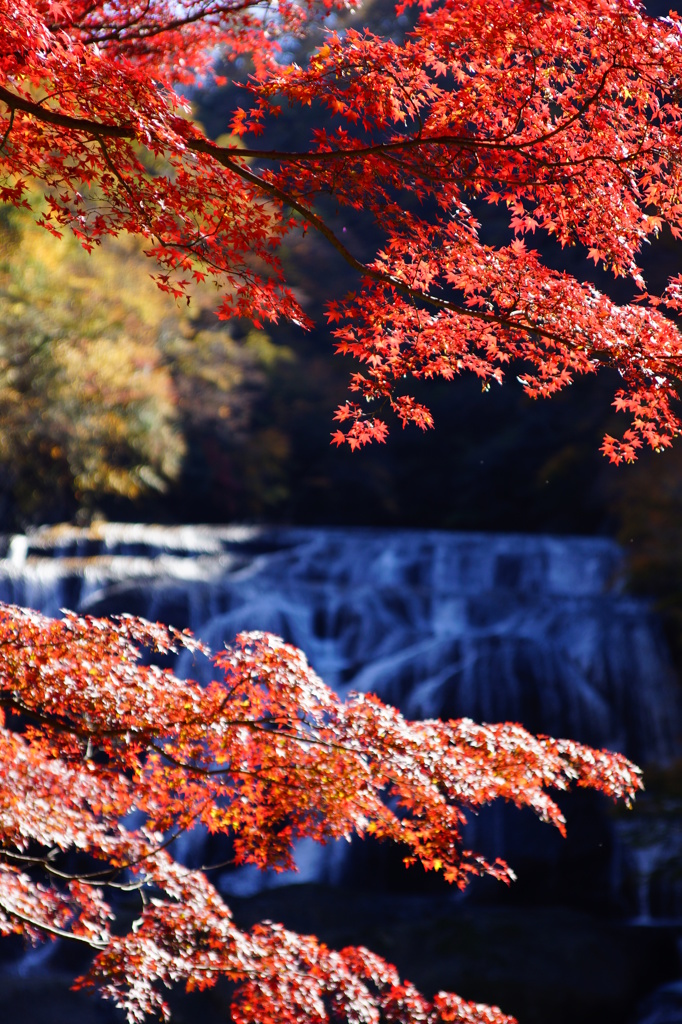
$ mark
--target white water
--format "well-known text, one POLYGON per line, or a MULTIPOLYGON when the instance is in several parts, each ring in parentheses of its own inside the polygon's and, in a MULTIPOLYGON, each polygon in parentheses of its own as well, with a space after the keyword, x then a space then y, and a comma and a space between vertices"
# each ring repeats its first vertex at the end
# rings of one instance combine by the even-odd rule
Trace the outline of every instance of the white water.
MULTIPOLYGON (((191 629, 217 650, 245 628, 273 631, 303 649, 320 675, 340 693, 349 689, 372 690, 413 717, 471 717, 480 721, 518 720, 531 729, 623 751, 641 763, 669 761, 679 755, 682 730, 678 691, 657 622, 646 603, 623 592, 623 556, 617 545, 605 539, 341 529, 166 527, 104 524, 85 530, 62 526, 12 538, 0 566, 0 600, 31 606, 55 615, 62 606, 94 614, 131 612, 191 629)), ((339 848, 300 848, 301 880, 338 878, 344 845, 339 848)), ((244 872, 225 884, 247 893, 264 882, 244 872)), ((186 859, 201 859, 201 836, 183 838, 186 859)), ((178 668, 194 675, 198 668, 188 657, 178 668)), ((643 892, 639 914, 646 914, 643 892)))
POLYGON ((414 717, 468 715, 479 720, 519 720, 531 728, 621 750, 642 761, 666 761, 679 751, 680 717, 676 687, 657 623, 645 603, 622 592, 622 552, 610 540, 407 531, 127 526, 107 523, 85 531, 63 526, 12 539, 0 564, 0 599, 37 608, 54 615, 62 606, 95 613, 130 611, 191 629, 218 650, 242 629, 270 630, 301 647, 322 677, 337 690, 373 690, 414 717))

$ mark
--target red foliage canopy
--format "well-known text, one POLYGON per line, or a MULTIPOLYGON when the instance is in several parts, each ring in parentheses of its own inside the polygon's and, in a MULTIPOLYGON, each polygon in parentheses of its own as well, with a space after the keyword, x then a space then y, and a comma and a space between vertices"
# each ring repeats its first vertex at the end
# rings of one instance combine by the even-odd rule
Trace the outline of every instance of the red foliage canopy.
POLYGON ((142 652, 192 651, 207 654, 191 636, 127 616, 113 621, 67 615, 61 621, 4 605, 0 619, 0 933, 72 938, 93 948, 95 960, 81 984, 95 987, 124 1007, 131 1022, 165 1009, 162 987, 182 981, 191 989, 213 985, 221 974, 236 982, 231 1014, 236 1024, 322 1024, 330 1019, 368 1024, 454 1021, 499 1024, 512 1020, 495 1008, 475 1005, 443 992, 430 1001, 397 976, 395 969, 362 947, 332 952, 313 937, 302 937, 268 922, 243 933, 206 875, 183 867, 171 858, 173 838, 197 824, 233 837, 235 862, 282 869, 292 866, 293 842, 304 835, 319 841, 367 833, 403 844, 409 856, 462 887, 469 875, 487 873, 507 881, 513 877, 507 865, 459 848, 465 814, 500 797, 531 809, 563 831, 563 817, 545 788, 590 787, 629 801, 640 784, 638 770, 619 754, 595 751, 570 741, 532 736, 517 724, 477 725, 469 720, 411 722, 373 696, 356 695, 343 703, 313 672, 302 653, 274 637, 256 633, 240 635, 230 648, 211 657, 218 679, 205 688, 140 660, 142 652), (111 896, 120 891, 139 895, 139 907, 128 933, 111 932, 111 896))
MULTIPOLYGON (((362 396, 389 403, 402 421, 430 425, 429 412, 401 391, 403 378, 475 372, 486 383, 513 359, 529 364, 522 382, 531 395, 547 395, 601 364, 617 368, 624 381, 615 403, 633 418, 621 441, 606 438, 604 449, 614 461, 633 458, 642 441, 664 448, 681 427, 671 407, 680 365, 680 334, 658 307, 682 307, 682 278, 671 281, 663 296, 649 296, 636 262, 641 246, 664 228, 680 233, 682 29, 676 18, 654 21, 627 0, 422 0, 414 29, 403 42, 353 30, 329 35, 304 68, 277 64, 277 37, 329 12, 333 0, 280 0, 276 6, 251 0, 0 0, 0 202, 26 205, 30 180, 41 182, 47 203, 40 222, 53 233, 69 227, 87 248, 123 230, 146 237, 160 287, 181 297, 192 278, 212 277, 225 289, 220 315, 307 322, 283 275, 277 249, 290 232, 311 228, 321 233, 361 276, 359 292, 329 306, 339 347, 364 365, 351 384, 362 396), (325 107, 327 120, 305 151, 287 152, 215 144, 188 119, 175 89, 209 74, 218 48, 225 56, 250 53, 255 68, 244 109, 235 111, 231 126, 236 137, 261 134, 282 100, 325 107), (537 229, 577 245, 640 288, 639 305, 617 306, 592 287, 548 268, 523 240, 537 229), (315 205, 324 196, 375 219, 386 241, 373 260, 362 263, 315 205), (470 207, 473 198, 507 206, 515 240, 498 248, 485 243, 470 207), (164 161, 149 173, 149 154, 164 161)), ((18 609, 4 609, 0 618, 0 745, 0 931, 71 937, 96 951, 87 980, 124 1005, 132 1022, 163 1007, 162 987, 177 980, 201 988, 225 974, 236 982, 232 1015, 237 1024, 408 1021, 504 1022, 502 1013, 442 993, 429 1003, 384 963, 362 948, 336 952, 270 924, 241 933, 211 882, 171 859, 173 837, 198 822, 232 836, 237 861, 286 868, 297 836, 324 839, 368 832, 405 844, 411 856, 461 885, 472 872, 510 878, 509 868, 458 848, 464 812, 502 796, 564 827, 546 787, 590 786, 629 800, 640 782, 636 769, 621 757, 527 733, 517 725, 478 726, 468 721, 412 723, 369 696, 342 703, 316 678, 300 653, 268 636, 246 635, 213 660, 220 680, 205 689, 139 661, 139 649, 199 648, 190 637, 136 620, 52 620, 18 609), (120 889, 139 893, 140 911, 127 935, 112 933, 107 895, 120 889)), ((384 436, 385 424, 349 402, 337 414, 353 447, 384 436)))
MULTIPOLYGON (((678 18, 651 19, 634 0, 420 0, 415 29, 402 42, 355 30, 329 34, 304 68, 276 62, 277 35, 298 31, 346 0, 279 0, 276 7, 254 0, 0 0, 0 201, 22 204, 28 177, 41 181, 49 204, 41 222, 54 231, 68 225, 88 247, 107 234, 129 231, 148 237, 161 287, 181 296, 191 277, 214 276, 225 288, 220 315, 307 321, 283 275, 276 251, 287 233, 311 227, 322 234, 362 276, 358 293, 331 303, 328 313, 342 352, 352 353, 363 365, 350 386, 362 396, 391 406, 402 422, 430 426, 430 412, 402 391, 404 377, 451 377, 467 369, 489 383, 511 360, 528 365, 520 381, 532 396, 548 395, 602 365, 618 369, 623 382, 613 404, 632 418, 620 441, 606 436, 603 449, 614 462, 633 459, 642 442, 663 449, 681 427, 673 408, 681 357, 680 332, 662 310, 677 312, 682 304, 682 278, 674 278, 661 296, 649 296, 637 262, 642 246, 664 229, 680 237, 682 24, 678 18), (174 87, 207 75, 218 48, 227 57, 250 52, 256 69, 244 107, 235 112, 231 127, 236 136, 262 133, 281 102, 323 105, 327 120, 304 151, 288 152, 214 144, 185 116, 174 87), (537 229, 636 283, 638 304, 619 306, 591 286, 547 267, 524 240, 537 229), (374 218, 386 241, 373 260, 363 263, 315 206, 323 195, 374 218), (486 245, 470 206, 472 199, 506 206, 514 239, 509 245, 486 245), (167 171, 152 176, 145 170, 144 151, 165 157, 167 171)), ((354 446, 385 437, 386 424, 350 401, 336 413, 348 429, 333 436, 354 446)))

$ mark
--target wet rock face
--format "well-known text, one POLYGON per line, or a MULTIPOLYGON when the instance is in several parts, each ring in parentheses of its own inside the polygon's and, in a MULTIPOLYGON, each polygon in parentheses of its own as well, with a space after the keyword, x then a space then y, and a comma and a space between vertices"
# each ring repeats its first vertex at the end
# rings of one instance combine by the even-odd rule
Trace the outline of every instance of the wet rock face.
POLYGON ((602 539, 341 529, 173 527, 101 524, 88 530, 60 526, 12 538, 0 566, 0 598, 56 614, 62 606, 94 614, 128 612, 193 630, 217 650, 243 629, 271 630, 303 649, 318 672, 334 689, 374 691, 412 717, 470 717, 482 721, 518 720, 530 729, 621 750, 640 762, 671 760, 678 752, 682 726, 677 688, 655 618, 645 603, 622 593, 623 563, 618 545, 602 539))
POLYGON ((648 996, 638 1007, 633 1019, 636 1024, 682 1024, 682 981, 678 981, 664 985, 648 996))
MULTIPOLYGON (((479 721, 519 721, 532 731, 573 738, 596 746, 622 750, 640 763, 665 762, 677 754, 682 727, 678 690, 657 623, 646 604, 623 593, 623 558, 618 546, 605 539, 354 529, 209 527, 100 524, 87 530, 64 526, 10 538, 0 565, 0 599, 36 607, 54 615, 64 606, 97 615, 127 612, 192 630, 216 650, 244 629, 271 631, 302 648, 324 680, 339 691, 374 691, 411 717, 472 718, 479 721)), ((491 807, 471 822, 465 842, 490 856, 505 856, 520 875, 520 889, 531 899, 570 899, 571 905, 598 909, 619 904, 611 880, 613 831, 605 803, 594 805, 581 793, 574 806, 568 800, 569 840, 505 807, 491 807)), ((385 888, 416 887, 403 873, 399 854, 367 852, 362 845, 333 844, 323 849, 305 841, 299 848, 300 875, 263 876, 254 868, 225 873, 219 883, 226 893, 246 895, 292 881, 364 884, 369 877, 385 888)), ((207 837, 199 832, 183 837, 176 854, 188 864, 207 863, 207 837)), ((180 673, 210 678, 210 667, 184 656, 176 667, 180 673)))

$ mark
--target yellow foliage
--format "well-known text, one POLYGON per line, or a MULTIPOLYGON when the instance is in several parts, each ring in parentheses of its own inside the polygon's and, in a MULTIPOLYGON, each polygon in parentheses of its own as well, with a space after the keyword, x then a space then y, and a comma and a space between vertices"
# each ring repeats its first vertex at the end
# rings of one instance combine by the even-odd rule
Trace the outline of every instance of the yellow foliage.
POLYGON ((222 325, 207 311, 215 306, 215 292, 208 286, 196 286, 191 310, 173 303, 150 279, 151 266, 137 238, 110 238, 88 255, 71 235, 58 240, 37 226, 29 213, 0 207, 0 473, 24 516, 41 517, 55 500, 63 506, 59 514, 69 514, 69 500, 91 506, 104 494, 134 499, 151 490, 163 490, 179 476, 186 449, 185 430, 219 423, 219 434, 239 435, 248 425, 251 397, 263 384, 263 370, 272 367, 281 353, 262 332, 252 331, 241 343, 234 340, 227 325, 222 325))

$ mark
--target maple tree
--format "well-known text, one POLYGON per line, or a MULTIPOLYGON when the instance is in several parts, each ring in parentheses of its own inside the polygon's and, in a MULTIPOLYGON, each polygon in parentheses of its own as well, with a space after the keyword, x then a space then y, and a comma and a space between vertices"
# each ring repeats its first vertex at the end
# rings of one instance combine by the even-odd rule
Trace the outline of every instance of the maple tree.
MULTIPOLYGON (((278 63, 278 38, 345 6, 341 0, 281 0, 275 8, 249 0, 0 0, 0 202, 28 207, 37 181, 45 194, 37 222, 55 234, 68 227, 87 249, 122 231, 144 236, 160 289, 182 298, 192 282, 214 279, 223 292, 219 316, 309 323, 287 281, 277 252, 290 233, 315 229, 359 272, 359 289, 327 309, 339 348, 364 364, 350 384, 361 397, 388 405, 402 422, 430 426, 430 412, 403 391, 405 379, 473 372, 487 385, 510 363, 526 362, 521 384, 534 396, 553 394, 576 375, 610 365, 623 377, 614 404, 632 417, 621 439, 605 438, 604 451, 614 462, 634 458, 642 443, 665 448, 681 427, 673 406, 680 367, 680 334, 669 316, 682 305, 682 278, 673 278, 661 295, 649 294, 636 260, 644 243, 664 229, 680 235, 680 104, 682 33, 677 18, 654 19, 626 0, 446 0, 421 2, 413 30, 401 41, 350 28, 330 33, 303 67, 278 63), (189 117, 177 90, 210 76, 216 52, 225 60, 249 55, 254 70, 226 144, 213 143, 189 117), (546 266, 524 239, 537 230, 577 246, 638 288, 637 304, 617 305, 591 286, 546 266), (326 117, 305 150, 285 152, 245 144, 265 129, 282 102, 320 105, 326 117), (374 259, 364 262, 346 246, 336 220, 319 212, 325 195, 339 208, 373 218, 385 239, 374 259), (488 245, 471 205, 483 201, 508 207, 512 241, 488 245)), ((247 634, 213 660, 219 679, 204 690, 140 659, 140 650, 200 649, 189 636, 136 620, 50 619, 8 607, 0 616, 0 931, 74 939, 96 953, 83 985, 95 985, 125 1008, 131 1022, 165 1009, 162 987, 177 980, 201 989, 223 974, 236 982, 232 1013, 235 1024, 299 1021, 506 1021, 503 1013, 441 993, 430 1002, 366 949, 335 951, 269 923, 242 933, 209 880, 171 859, 173 837, 197 823, 232 836, 236 861, 287 868, 298 836, 324 840, 359 832, 399 841, 413 857, 460 885, 474 872, 510 879, 508 867, 459 848, 464 814, 498 797, 529 807, 563 829, 561 815, 545 789, 575 783, 630 800, 640 776, 624 757, 530 734, 517 725, 476 725, 468 721, 407 723, 398 712, 365 695, 343 704, 313 675, 302 654, 271 637, 247 634), (111 927, 111 893, 138 893, 141 910, 125 934, 111 927)), ((386 436, 386 424, 357 401, 336 412, 346 429, 333 437, 354 447, 386 436)))
POLYGON ((357 694, 343 703, 315 674, 300 651, 265 633, 241 634, 230 648, 211 656, 217 679, 203 688, 149 662, 149 652, 163 655, 182 649, 209 656, 192 636, 127 616, 110 621, 67 614, 60 620, 6 605, 0 615, 0 933, 69 938, 92 947, 95 959, 80 985, 95 986, 125 1009, 129 1022, 166 1009, 162 988, 177 981, 200 990, 225 975, 236 983, 231 1011, 235 1024, 357 1022, 462 1021, 471 1024, 510 1024, 503 1012, 442 993, 428 1001, 389 965, 362 947, 332 951, 309 936, 302 937, 269 922, 241 932, 206 874, 183 867, 171 857, 173 840, 195 824, 232 836, 235 862, 282 869, 292 867, 295 840, 306 836, 322 842, 360 832, 399 842, 414 859, 463 888, 470 875, 486 873, 509 882, 511 868, 461 848, 461 829, 467 814, 499 797, 530 808, 563 831, 565 821, 547 789, 583 785, 629 801, 641 783, 638 770, 621 755, 596 751, 571 741, 532 736, 518 724, 478 725, 469 720, 411 722, 373 696, 357 694), (140 903, 128 931, 112 928, 112 897, 136 893, 140 903))
MULTIPOLYGON (((253 0, 4 0, 0 6, 1 201, 24 203, 28 177, 43 183, 47 205, 39 221, 53 232, 68 226, 88 248, 108 234, 130 231, 147 237, 159 285, 179 297, 193 278, 213 277, 225 289, 218 315, 308 321, 286 282, 277 249, 290 232, 311 229, 321 233, 361 276, 358 293, 332 302, 328 311, 340 349, 364 364, 350 384, 362 397, 390 406, 403 423, 431 424, 430 411, 403 391, 403 379, 474 372, 487 386, 511 360, 527 364, 519 378, 530 396, 548 395, 601 366, 615 367, 623 379, 614 404, 632 418, 620 439, 606 436, 603 449, 613 461, 632 460, 644 441, 657 449, 668 446, 681 425, 673 406, 680 363, 680 334, 670 318, 682 304, 682 277, 673 278, 660 296, 648 294, 637 260, 643 245, 664 229, 679 237, 682 214, 679 160, 682 35, 678 18, 651 19, 634 0, 422 1, 413 31, 401 42, 351 28, 329 34, 304 67, 277 63, 277 37, 343 6, 343 0, 282 0, 274 10, 253 0), (249 53, 254 67, 243 106, 235 111, 230 127, 239 140, 220 146, 186 117, 176 89, 208 77, 217 51, 226 60, 249 53), (592 286, 546 266, 525 238, 536 231, 552 234, 562 246, 580 244, 588 257, 634 283, 637 303, 619 306, 592 286), (323 106, 326 118, 305 150, 286 152, 245 144, 248 138, 264 132, 282 102, 323 106), (373 259, 365 263, 345 246, 341 229, 318 209, 320 197, 330 196, 339 210, 360 211, 376 220, 386 242, 373 259), (507 245, 486 245, 471 200, 507 205, 513 238, 507 245)), ((335 414, 346 426, 333 437, 354 447, 386 436, 386 423, 352 400, 335 414)))

